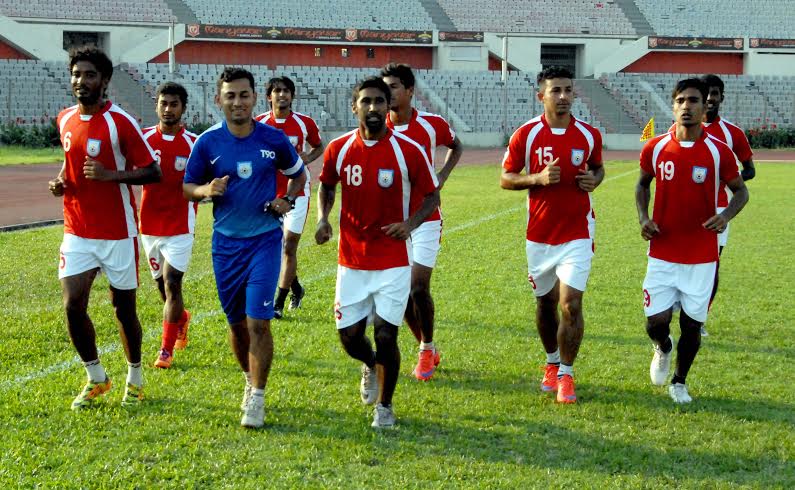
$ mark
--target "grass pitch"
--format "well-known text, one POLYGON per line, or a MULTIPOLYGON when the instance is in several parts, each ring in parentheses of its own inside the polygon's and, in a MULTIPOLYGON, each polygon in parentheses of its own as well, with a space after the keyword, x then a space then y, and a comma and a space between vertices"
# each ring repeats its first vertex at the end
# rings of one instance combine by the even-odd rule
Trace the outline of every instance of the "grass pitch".
POLYGON ((0 145, 0 166, 23 164, 56 163, 63 161, 63 151, 61 147, 47 148, 32 148, 13 145, 10 146, 0 145))
POLYGON ((313 245, 314 209, 299 252, 301 280, 309 290, 302 309, 274 323, 275 359, 266 395, 266 428, 257 432, 240 428, 239 404, 244 382, 227 343, 227 328, 216 297, 209 254, 210 207, 201 207, 193 261, 185 283, 186 303, 194 315, 188 350, 178 352, 172 370, 151 369, 159 344, 161 303, 142 260, 138 313, 144 326, 146 404, 135 412, 120 408, 126 366, 111 311, 105 278, 97 280, 90 307, 105 365, 116 386, 97 408, 76 414, 68 408, 86 378, 66 333, 56 272, 60 227, 0 234, 0 269, 4 341, 0 345, 3 373, 0 382, 0 487, 108 488, 477 487, 487 488, 604 487, 795 488, 795 391, 792 387, 793 327, 789 307, 793 297, 794 165, 758 164, 758 177, 749 183, 751 202, 732 224, 730 243, 723 256, 720 291, 707 325, 711 336, 705 339, 688 380, 694 403, 676 408, 663 388, 650 385, 648 372, 652 351, 644 331, 641 295, 646 246, 639 235, 633 195, 638 163, 616 161, 607 165, 607 179, 594 194, 597 217, 596 255, 585 301, 586 334, 575 368, 578 404, 562 407, 538 389, 545 357, 532 320, 533 298, 526 277, 524 246, 524 193, 499 190, 497 166, 457 168, 443 192, 445 223, 443 247, 433 281, 442 364, 431 383, 415 382, 411 375, 417 349, 408 328, 401 328, 403 363, 395 400, 399 428, 379 433, 370 428, 371 409, 360 404, 358 393, 359 367, 339 346, 332 316, 336 250, 333 244, 313 245))

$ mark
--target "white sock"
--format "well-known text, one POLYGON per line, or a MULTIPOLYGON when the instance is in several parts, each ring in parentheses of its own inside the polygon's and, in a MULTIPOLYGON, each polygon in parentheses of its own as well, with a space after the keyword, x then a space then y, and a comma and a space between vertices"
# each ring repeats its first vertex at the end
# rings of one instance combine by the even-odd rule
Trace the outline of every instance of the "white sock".
POLYGON ((95 360, 86 362, 83 363, 86 370, 89 381, 94 382, 104 382, 107 378, 106 372, 98 359, 95 360))
POLYGON ((573 367, 572 365, 568 365, 561 363, 558 372, 558 378, 562 378, 564 375, 568 374, 568 375, 573 377, 573 367))
POLYGON ((433 350, 435 347, 433 342, 432 341, 430 342, 421 342, 420 345, 420 350, 433 350))
POLYGON ((547 363, 550 364, 560 364, 560 353, 559 349, 557 349, 552 353, 546 353, 547 359, 547 363))
POLYGON ((141 362, 136 363, 132 363, 128 362, 128 373, 126 382, 135 386, 140 387, 143 385, 142 374, 142 367, 141 362))
POLYGON ((251 372, 243 372, 245 379, 246 384, 247 386, 251 386, 252 384, 251 372))
POLYGON ((251 391, 252 396, 255 396, 264 397, 264 388, 261 389, 257 388, 252 388, 252 393, 251 391))

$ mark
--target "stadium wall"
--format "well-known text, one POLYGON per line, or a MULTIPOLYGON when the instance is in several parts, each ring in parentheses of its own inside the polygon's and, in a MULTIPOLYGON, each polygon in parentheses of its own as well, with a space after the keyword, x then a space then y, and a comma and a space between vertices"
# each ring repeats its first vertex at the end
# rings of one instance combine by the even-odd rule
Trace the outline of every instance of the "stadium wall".
POLYGON ((20 51, 11 45, 7 43, 4 39, 0 38, 0 59, 31 59, 31 57, 20 51))
MULTIPOLYGON (((613 54, 623 46, 628 40, 620 38, 566 37, 547 36, 543 37, 521 37, 514 34, 509 37, 508 48, 508 62, 520 70, 534 74, 542 70, 541 59, 541 45, 573 45, 578 46, 576 67, 576 74, 578 78, 594 76, 597 65, 603 60, 613 54)), ((494 33, 485 33, 485 46, 491 51, 502 56, 502 36, 494 33)))
MULTIPOLYGON (((259 43, 200 41, 185 41, 175 46, 176 62, 183 64, 246 64, 269 65, 272 69, 277 65, 327 66, 344 67, 380 67, 391 61, 407 62, 416 68, 429 69, 433 67, 433 48, 427 47, 390 46, 383 45, 375 46, 358 46, 286 43, 259 43), (348 57, 342 57, 342 48, 348 49, 348 57), (321 57, 314 56, 317 48, 321 48, 321 57), (368 49, 372 49, 373 57, 368 57, 368 49)), ((148 61, 154 63, 168 63, 168 51, 165 51, 148 61)))
POLYGON ((789 76, 795 76, 795 49, 782 50, 775 50, 763 51, 751 50, 745 60, 745 73, 756 75, 789 76))
POLYGON ((743 53, 721 53, 650 51, 642 57, 625 67, 622 71, 629 73, 709 73, 742 75, 744 70, 743 53))
MULTIPOLYGON (((167 27, 154 25, 102 24, 97 24, 74 22, 55 23, 54 21, 43 22, 22 22, 3 17, 0 21, 0 26, 3 37, 37 59, 45 61, 63 61, 67 58, 64 48, 64 32, 96 32, 102 40, 102 46, 108 53, 114 63, 129 61, 128 55, 136 50, 140 50, 140 46, 152 39, 160 38, 164 40, 160 50, 167 45, 168 34, 167 27)), ((157 52, 149 54, 150 58, 157 52)))

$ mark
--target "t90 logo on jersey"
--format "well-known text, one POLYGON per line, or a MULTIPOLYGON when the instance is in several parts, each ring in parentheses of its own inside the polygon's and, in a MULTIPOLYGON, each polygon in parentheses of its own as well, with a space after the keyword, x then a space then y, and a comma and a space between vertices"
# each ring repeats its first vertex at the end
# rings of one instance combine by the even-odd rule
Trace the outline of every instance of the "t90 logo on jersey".
POLYGON ((270 150, 260 149, 262 158, 271 159, 273 159, 272 160, 276 158, 276 155, 274 151, 270 150))

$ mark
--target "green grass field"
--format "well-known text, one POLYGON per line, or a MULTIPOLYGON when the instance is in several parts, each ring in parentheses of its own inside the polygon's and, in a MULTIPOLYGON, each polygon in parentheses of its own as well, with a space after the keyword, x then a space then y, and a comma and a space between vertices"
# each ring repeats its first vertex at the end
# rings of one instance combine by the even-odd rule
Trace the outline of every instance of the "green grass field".
MULTIPOLYGON (((400 422, 397 430, 379 433, 370 428, 371 410, 358 401, 359 365, 346 356, 338 342, 332 314, 337 249, 312 244, 314 211, 299 253, 301 278, 309 290, 302 309, 273 324, 276 355, 266 395, 266 428, 257 432, 240 428, 239 404, 244 382, 227 343, 227 328, 216 297, 209 254, 211 208, 202 206, 192 267, 186 276, 186 303, 194 315, 189 348, 178 353, 171 371, 145 370, 147 401, 137 412, 120 407, 126 367, 109 303, 105 278, 97 280, 89 309, 97 328, 102 360, 117 385, 97 408, 76 414, 68 408, 86 378, 66 333, 55 266, 62 230, 56 227, 0 234, 0 269, 4 342, 0 345, 3 373, 0 383, 0 487, 123 488, 368 488, 541 488, 569 486, 575 488, 795 488, 795 411, 793 325, 789 309, 793 296, 795 165, 758 164, 758 177, 749 184, 752 199, 734 223, 721 268, 721 289, 708 323, 709 333, 688 379, 693 404, 676 408, 663 387, 651 386, 647 369, 653 352, 645 333, 640 291, 646 263, 646 245, 639 236, 633 197, 637 163, 618 162, 607 165, 607 179, 596 192, 597 248, 585 303, 586 334, 576 365, 578 404, 562 407, 537 389, 545 357, 532 320, 533 304, 524 255, 524 193, 499 190, 497 167, 458 168, 444 189, 445 228, 443 247, 432 285, 438 313, 436 341, 444 359, 432 382, 418 383, 411 376, 417 348, 407 328, 400 330, 403 364, 394 404, 400 422)), ((142 260, 139 314, 144 326, 144 362, 151 366, 159 346, 161 304, 142 260)))
POLYGON ((10 165, 25 164, 52 163, 63 161, 63 152, 60 147, 50 148, 31 148, 13 145, 10 146, 0 145, 0 166, 10 165))

